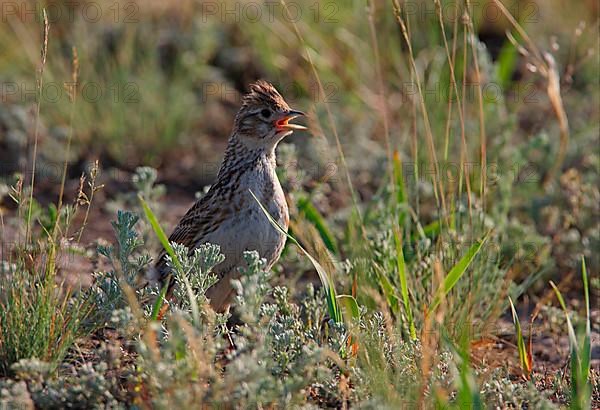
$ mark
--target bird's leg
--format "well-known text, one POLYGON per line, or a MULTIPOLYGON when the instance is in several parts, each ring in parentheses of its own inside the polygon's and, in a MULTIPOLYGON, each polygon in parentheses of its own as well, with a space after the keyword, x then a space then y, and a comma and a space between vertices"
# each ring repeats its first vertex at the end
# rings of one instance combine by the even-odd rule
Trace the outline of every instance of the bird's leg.
POLYGON ((226 334, 228 340, 230 344, 230 350, 233 351, 237 349, 237 348, 231 336, 231 333, 228 328, 226 334))
POLYGON ((170 306, 170 302, 168 300, 164 300, 163 303, 162 307, 161 307, 157 316, 157 320, 160 321, 162 320, 168 311, 170 306))

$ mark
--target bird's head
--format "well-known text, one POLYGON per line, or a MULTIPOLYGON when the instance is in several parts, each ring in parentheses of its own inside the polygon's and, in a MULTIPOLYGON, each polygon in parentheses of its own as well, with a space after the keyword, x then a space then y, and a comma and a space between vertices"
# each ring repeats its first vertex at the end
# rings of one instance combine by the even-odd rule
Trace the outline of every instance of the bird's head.
POLYGON ((291 109, 276 89, 268 82, 260 80, 250 85, 250 91, 242 98, 242 105, 235 119, 234 132, 248 147, 255 147, 274 148, 281 139, 290 134, 295 130, 305 130, 306 127, 288 122, 299 116, 304 116, 303 112, 291 109))

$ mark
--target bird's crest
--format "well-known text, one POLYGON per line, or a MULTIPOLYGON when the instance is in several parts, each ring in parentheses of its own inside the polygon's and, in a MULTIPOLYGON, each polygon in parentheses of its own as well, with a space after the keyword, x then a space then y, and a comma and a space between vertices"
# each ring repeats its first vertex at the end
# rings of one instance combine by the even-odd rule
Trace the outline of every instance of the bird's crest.
POLYGON ((249 91, 242 99, 242 108, 249 108, 259 106, 270 106, 276 110, 290 110, 289 106, 273 85, 266 81, 262 80, 258 80, 249 86, 249 91))

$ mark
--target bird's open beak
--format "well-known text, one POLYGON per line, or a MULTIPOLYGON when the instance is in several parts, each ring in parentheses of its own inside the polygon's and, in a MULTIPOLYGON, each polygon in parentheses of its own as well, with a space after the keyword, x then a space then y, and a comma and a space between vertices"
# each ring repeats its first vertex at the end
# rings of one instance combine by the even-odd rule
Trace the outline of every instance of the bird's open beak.
POLYGON ((299 116, 306 116, 303 112, 295 110, 291 110, 286 113, 279 119, 274 122, 278 130, 282 131, 285 130, 306 130, 307 128, 301 125, 295 124, 290 124, 289 121, 299 116))

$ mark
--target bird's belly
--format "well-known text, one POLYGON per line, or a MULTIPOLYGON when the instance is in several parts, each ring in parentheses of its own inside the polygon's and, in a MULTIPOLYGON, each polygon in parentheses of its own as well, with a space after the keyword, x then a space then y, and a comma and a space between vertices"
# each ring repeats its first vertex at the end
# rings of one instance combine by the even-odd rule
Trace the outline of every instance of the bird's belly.
MULTIPOLYGON (((268 268, 276 261, 282 250, 286 237, 273 227, 261 209, 257 206, 242 210, 236 213, 231 217, 222 222, 219 228, 204 237, 202 242, 208 242, 219 245, 225 257, 225 261, 215 268, 215 273, 222 276, 243 265, 243 255, 244 251, 256 250, 262 258, 266 258, 268 268)), ((283 210, 273 210, 272 216, 283 226, 287 229, 287 220, 283 210)))

